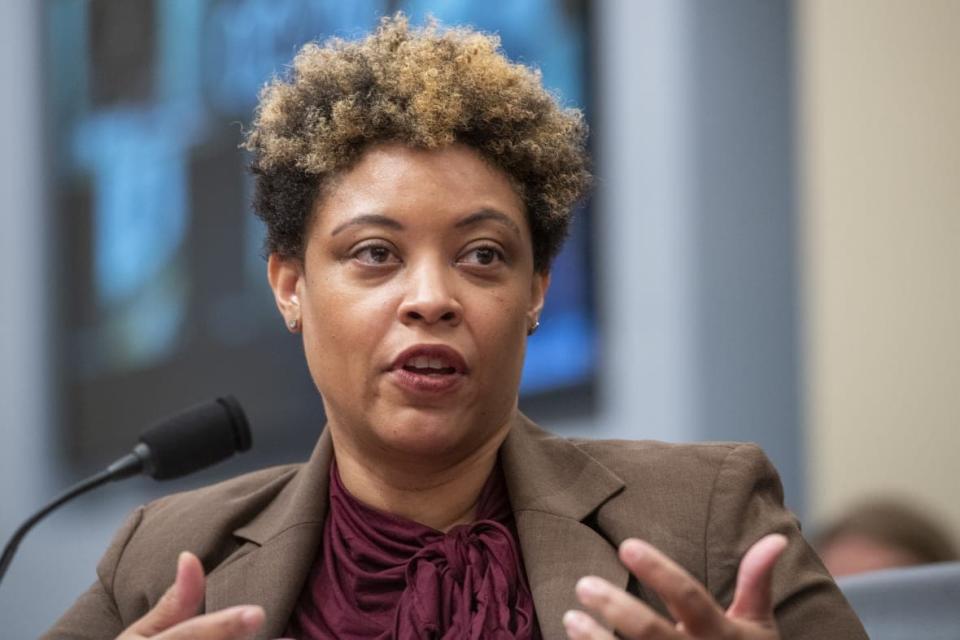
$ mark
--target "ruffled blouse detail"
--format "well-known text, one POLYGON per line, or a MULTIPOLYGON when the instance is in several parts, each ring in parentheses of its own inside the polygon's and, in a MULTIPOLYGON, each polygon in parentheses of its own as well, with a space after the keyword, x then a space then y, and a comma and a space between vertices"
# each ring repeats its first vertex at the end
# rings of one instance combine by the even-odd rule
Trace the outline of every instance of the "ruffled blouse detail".
POLYGON ((477 521, 466 525, 457 525, 445 533, 407 519, 382 512, 360 502, 343 487, 334 462, 330 470, 329 508, 323 534, 323 545, 290 621, 287 635, 304 640, 335 638, 350 640, 540 640, 534 606, 524 572, 502 469, 497 465, 482 489, 477 505, 477 521))

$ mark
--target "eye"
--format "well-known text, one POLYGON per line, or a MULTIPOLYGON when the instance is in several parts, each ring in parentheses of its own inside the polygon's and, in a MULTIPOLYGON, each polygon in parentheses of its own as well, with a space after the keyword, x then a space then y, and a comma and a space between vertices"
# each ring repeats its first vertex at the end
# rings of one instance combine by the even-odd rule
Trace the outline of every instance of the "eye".
POLYGON ((400 261, 391 248, 382 244, 371 244, 360 247, 351 254, 351 258, 365 265, 377 266, 393 264, 398 264, 400 261))
POLYGON ((485 245, 471 248, 460 257, 459 262, 471 265, 488 266, 492 265, 498 262, 503 262, 505 259, 503 252, 494 246, 485 245))

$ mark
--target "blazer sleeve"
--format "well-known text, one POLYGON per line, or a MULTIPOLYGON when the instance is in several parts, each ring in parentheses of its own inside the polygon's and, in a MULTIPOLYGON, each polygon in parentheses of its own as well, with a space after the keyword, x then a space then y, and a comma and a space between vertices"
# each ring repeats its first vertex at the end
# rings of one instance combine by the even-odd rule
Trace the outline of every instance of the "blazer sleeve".
POLYGON ((802 537, 797 519, 783 505, 783 489, 777 472, 760 448, 750 443, 733 447, 726 457, 715 480, 709 507, 706 536, 706 586, 725 607, 732 601, 739 562, 751 545, 766 534, 781 533, 787 537, 788 545, 778 561, 773 574, 773 593, 779 630, 783 640, 867 640, 867 636, 859 620, 814 551, 802 537))
POLYGON ((117 567, 129 542, 142 521, 144 508, 140 507, 131 514, 115 535, 113 540, 97 566, 97 580, 76 601, 45 634, 41 636, 41 640, 114 640, 132 621, 124 623, 114 593, 114 579, 117 567))

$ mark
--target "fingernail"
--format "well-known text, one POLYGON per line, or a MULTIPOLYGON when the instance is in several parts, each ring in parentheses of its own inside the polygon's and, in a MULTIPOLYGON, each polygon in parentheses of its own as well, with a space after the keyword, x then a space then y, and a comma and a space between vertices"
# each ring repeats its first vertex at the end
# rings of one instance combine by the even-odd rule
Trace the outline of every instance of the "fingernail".
POLYGON ((595 597, 602 595, 604 589, 604 585, 599 579, 589 576, 580 579, 576 585, 576 592, 582 596, 595 597))
POLYGON ((180 552, 177 559, 176 567, 175 584, 177 584, 181 581, 184 570, 186 559, 186 552, 180 552))
POLYGON ((243 609, 240 616, 241 621, 248 630, 256 630, 263 622, 265 615, 264 610, 258 606, 250 606, 243 609))
POLYGON ((631 538, 624 541, 621 545, 620 549, 621 553, 630 557, 631 559, 638 560, 642 557, 645 552, 645 546, 643 542, 638 539, 631 538))
POLYGON ((563 624, 568 631, 584 633, 588 631, 589 624, 585 613, 575 610, 567 610, 562 619, 563 624))

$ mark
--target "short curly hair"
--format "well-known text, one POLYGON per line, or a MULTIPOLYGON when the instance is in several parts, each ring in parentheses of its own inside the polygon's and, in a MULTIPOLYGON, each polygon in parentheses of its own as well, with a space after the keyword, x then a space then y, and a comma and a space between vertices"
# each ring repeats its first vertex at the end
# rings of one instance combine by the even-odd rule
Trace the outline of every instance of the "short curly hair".
POLYGON ((256 179, 254 209, 267 226, 265 250, 285 258, 302 258, 310 212, 332 179, 354 165, 365 151, 377 143, 398 142, 417 148, 434 149, 457 143, 468 145, 507 174, 524 203, 532 237, 535 270, 546 272, 568 233, 572 206, 583 196, 590 182, 586 144, 587 128, 580 110, 560 108, 555 98, 543 88, 539 71, 511 62, 502 54, 498 37, 462 27, 442 29, 433 21, 421 28, 411 27, 403 14, 383 18, 375 32, 356 42, 333 38, 323 44, 309 43, 298 52, 286 77, 272 80, 261 92, 253 126, 243 145, 253 153, 251 169, 256 179))

